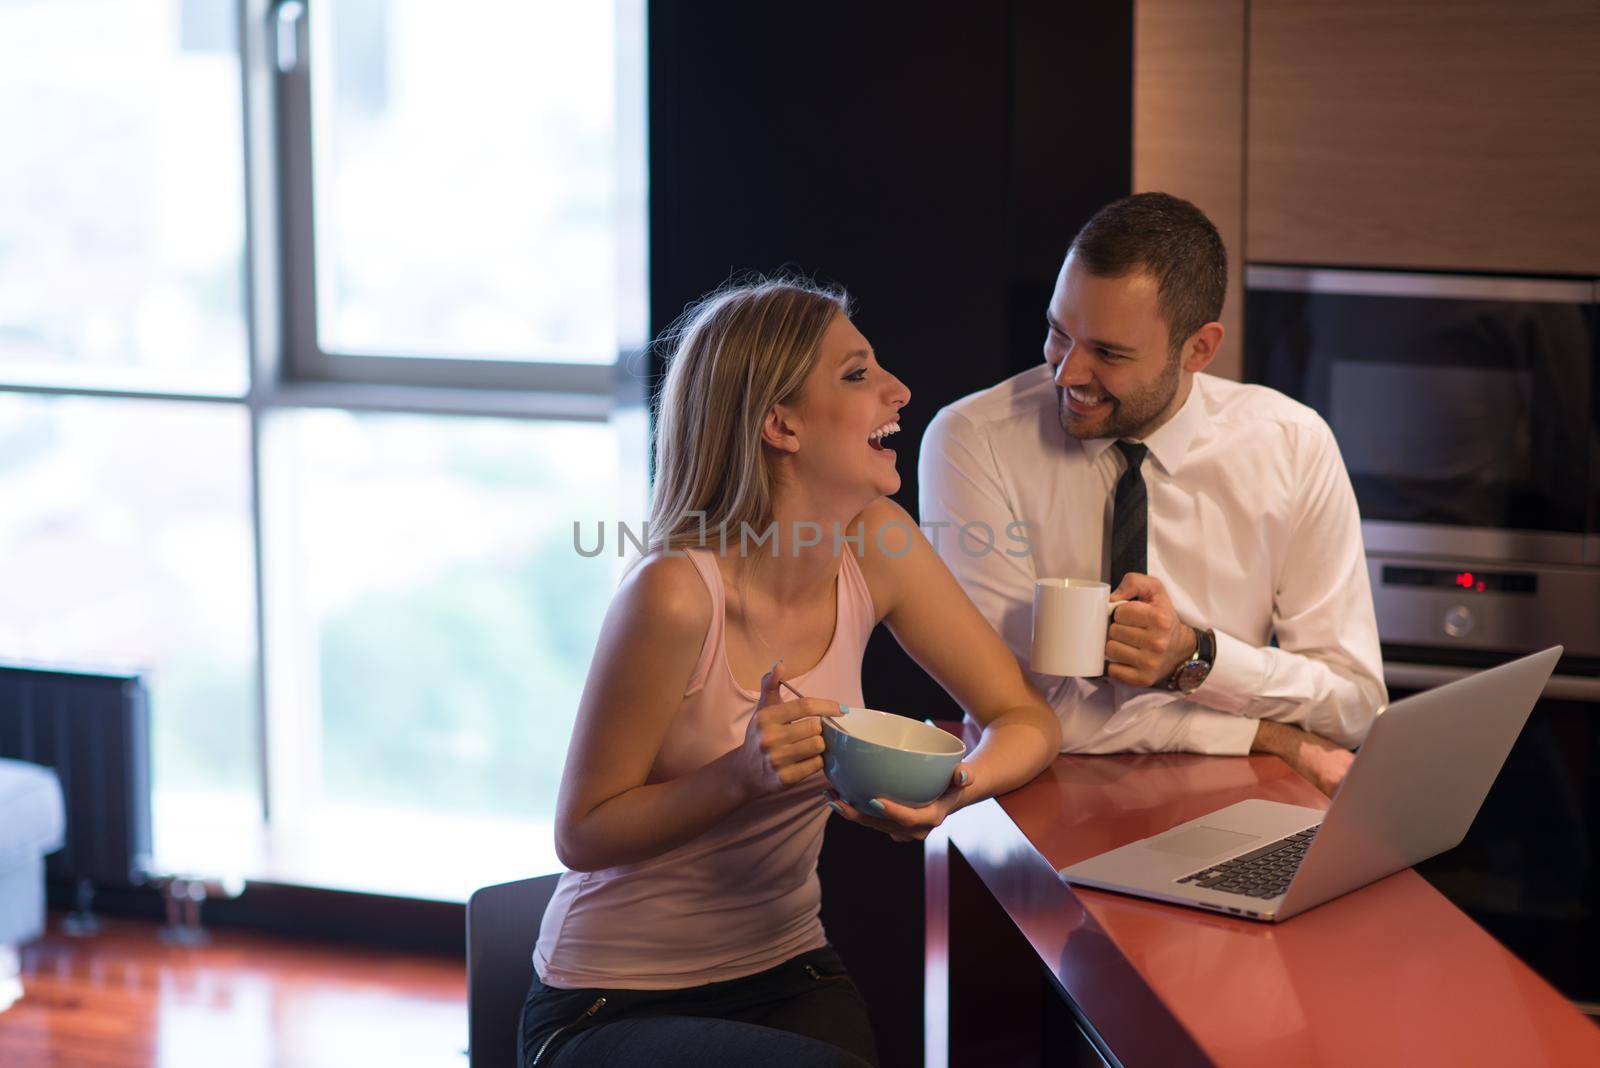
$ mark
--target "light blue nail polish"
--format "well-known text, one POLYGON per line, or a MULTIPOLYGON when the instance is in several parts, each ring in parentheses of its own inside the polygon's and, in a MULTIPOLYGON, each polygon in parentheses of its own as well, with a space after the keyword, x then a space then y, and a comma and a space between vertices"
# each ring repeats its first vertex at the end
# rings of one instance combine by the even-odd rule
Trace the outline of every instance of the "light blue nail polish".
POLYGON ((835 814, 844 815, 843 809, 839 802, 829 799, 828 804, 835 814))
POLYGON ((885 808, 879 800, 872 799, 867 802, 867 807, 874 813, 881 816, 886 812, 885 808))
POLYGON ((849 714, 849 708, 844 704, 840 702, 839 708, 841 715, 849 714))
POLYGON ((959 780, 961 785, 964 786, 970 784, 971 778, 967 769, 963 768, 959 774, 959 780))

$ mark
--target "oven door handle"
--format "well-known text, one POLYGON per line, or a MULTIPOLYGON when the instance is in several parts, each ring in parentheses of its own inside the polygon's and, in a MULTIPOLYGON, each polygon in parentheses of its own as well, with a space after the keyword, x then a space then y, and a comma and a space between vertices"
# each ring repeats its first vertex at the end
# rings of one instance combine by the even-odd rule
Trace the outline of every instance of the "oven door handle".
MULTIPOLYGON (((1450 666, 1391 661, 1384 661, 1384 672, 1387 685, 1392 688, 1413 689, 1428 689, 1475 674, 1478 669, 1450 666)), ((1556 674, 1551 677, 1542 694, 1543 698, 1600 702, 1600 677, 1594 677, 1556 674)))

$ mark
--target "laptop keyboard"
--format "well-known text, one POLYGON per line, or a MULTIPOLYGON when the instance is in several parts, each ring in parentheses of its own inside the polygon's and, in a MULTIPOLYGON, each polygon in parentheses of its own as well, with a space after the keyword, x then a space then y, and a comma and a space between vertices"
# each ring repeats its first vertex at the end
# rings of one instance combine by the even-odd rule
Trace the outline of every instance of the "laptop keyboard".
POLYGON ((1180 883, 1264 899, 1276 898, 1285 892, 1318 829, 1313 827, 1258 848, 1240 856, 1176 880, 1180 883))

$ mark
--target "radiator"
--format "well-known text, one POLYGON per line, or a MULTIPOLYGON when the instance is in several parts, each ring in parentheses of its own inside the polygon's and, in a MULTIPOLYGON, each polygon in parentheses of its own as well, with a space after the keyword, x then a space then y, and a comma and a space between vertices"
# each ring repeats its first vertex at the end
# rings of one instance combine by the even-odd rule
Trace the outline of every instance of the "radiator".
POLYGON ((47 860, 48 879, 77 885, 88 879, 96 888, 124 888, 138 884, 150 867, 151 815, 147 689, 139 675, 89 673, 0 665, 0 755, 52 767, 61 781, 66 807, 66 845, 47 860))

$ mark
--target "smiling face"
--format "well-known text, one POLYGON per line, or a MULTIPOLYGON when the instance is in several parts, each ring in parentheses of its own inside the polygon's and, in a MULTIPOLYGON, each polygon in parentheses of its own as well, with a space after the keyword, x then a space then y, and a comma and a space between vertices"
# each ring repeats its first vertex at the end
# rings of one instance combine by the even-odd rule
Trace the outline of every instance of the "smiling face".
POLYGON ((1048 332, 1044 348, 1045 359, 1054 371, 1061 426, 1073 438, 1144 438, 1181 407, 1189 388, 1188 370, 1195 370, 1190 341, 1178 354, 1170 351, 1168 325, 1158 311, 1158 282, 1146 272, 1111 278, 1092 275, 1070 254, 1061 269, 1047 313, 1048 332))
POLYGON ((767 444, 789 454, 789 475, 815 496, 847 499, 842 506, 858 510, 877 497, 898 491, 901 481, 895 466, 896 452, 886 444, 887 437, 898 430, 897 413, 911 398, 905 385, 880 365, 866 339, 844 314, 836 315, 822 337, 815 362, 796 403, 776 406, 763 429, 767 444))

